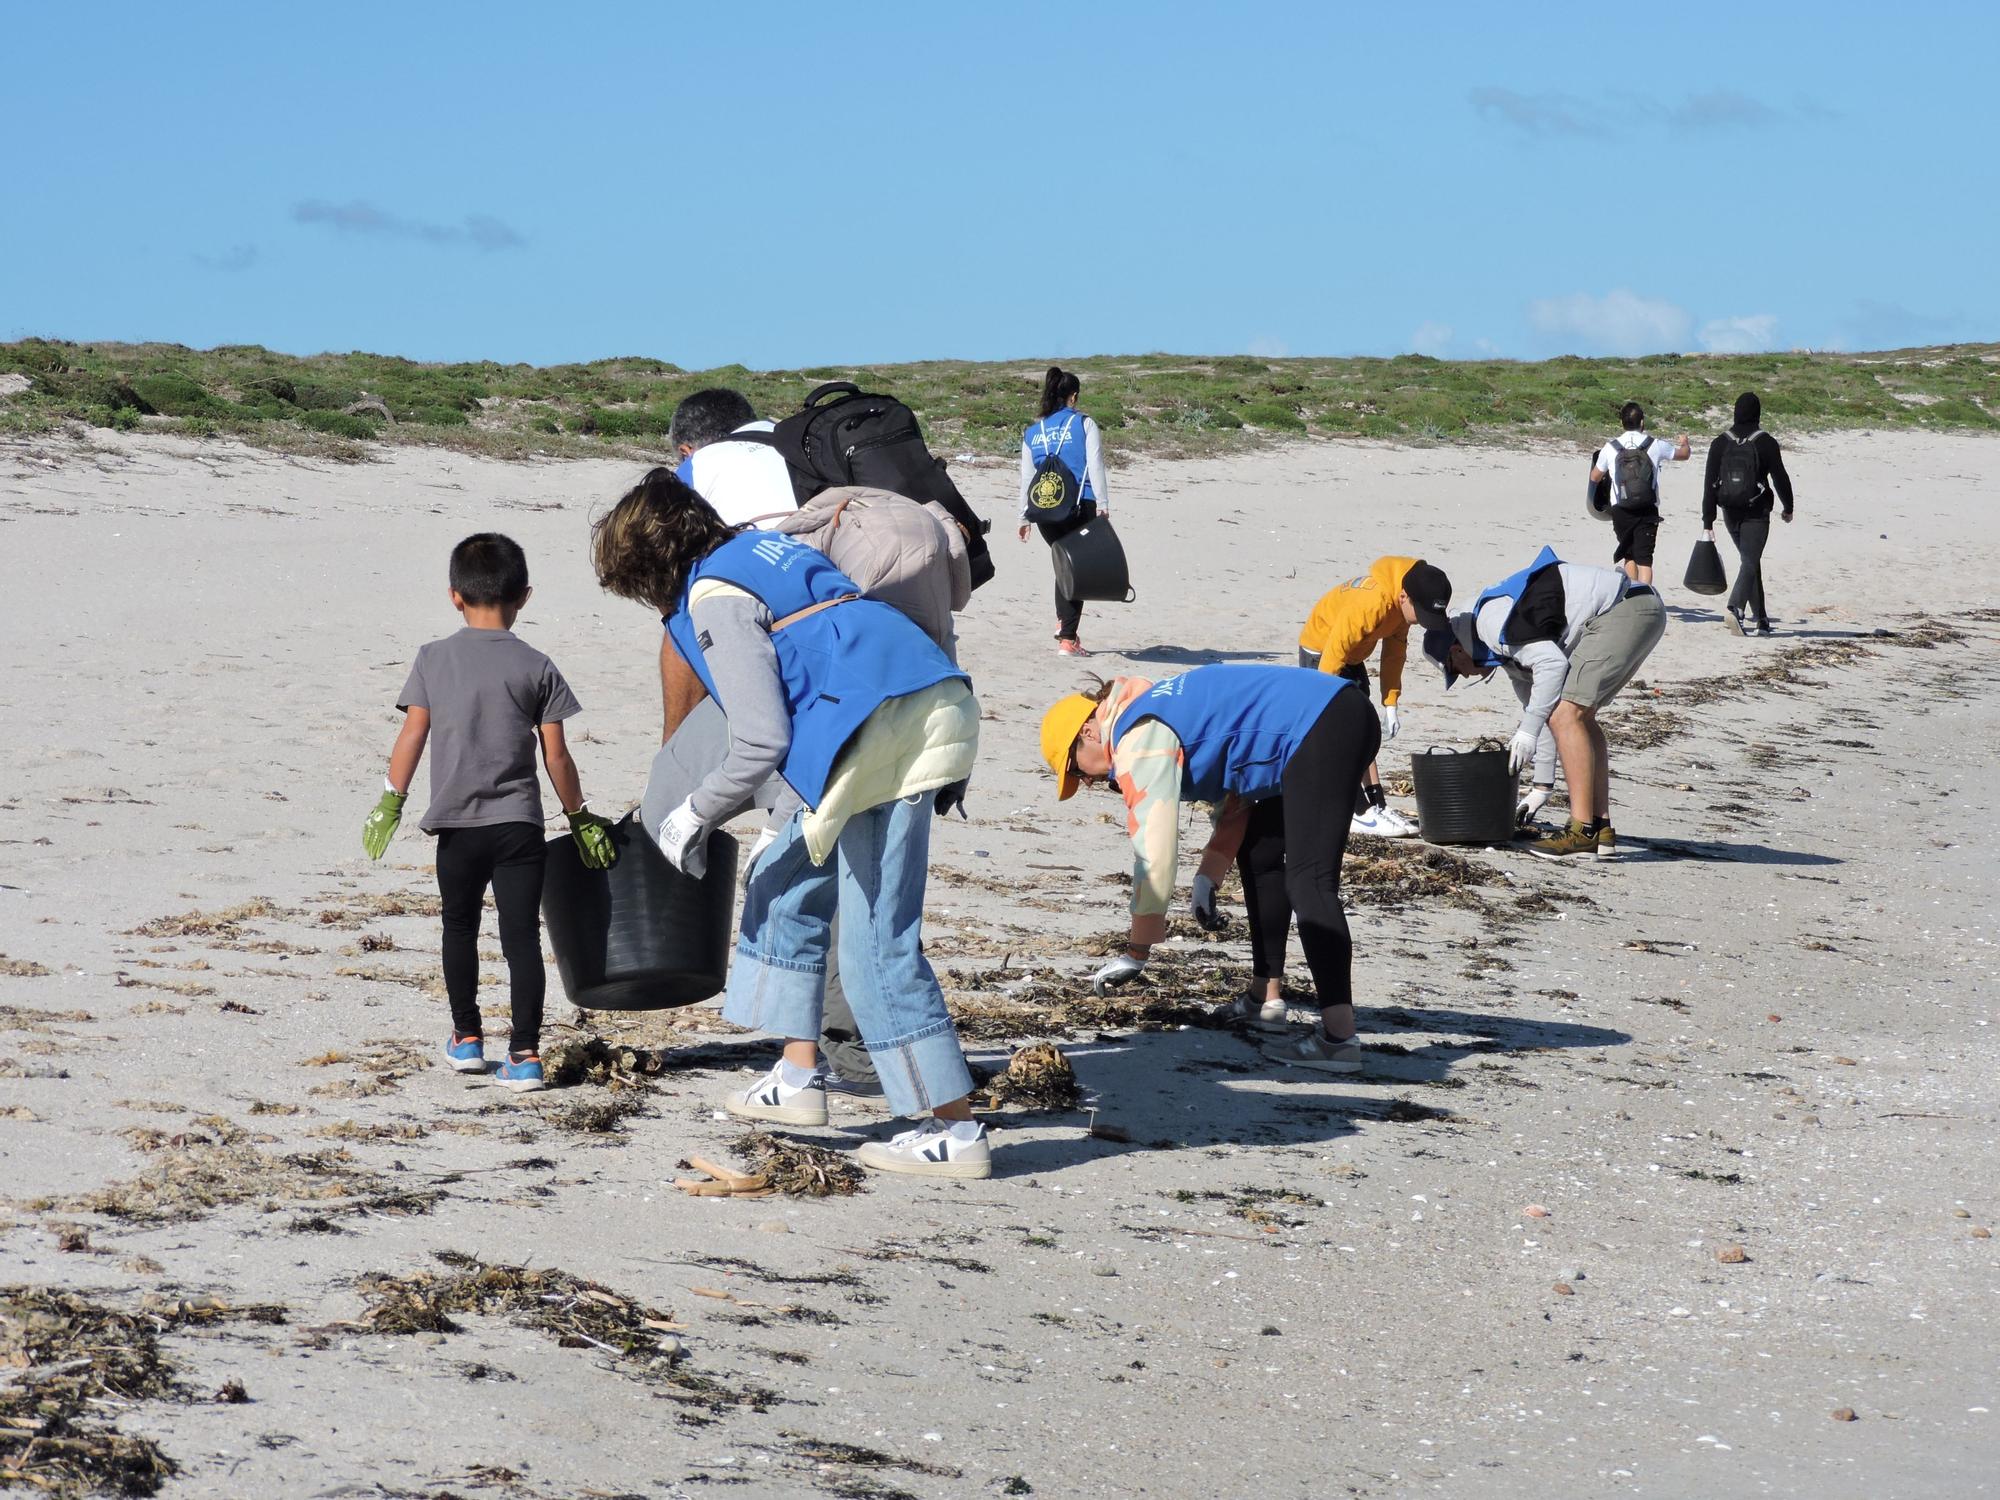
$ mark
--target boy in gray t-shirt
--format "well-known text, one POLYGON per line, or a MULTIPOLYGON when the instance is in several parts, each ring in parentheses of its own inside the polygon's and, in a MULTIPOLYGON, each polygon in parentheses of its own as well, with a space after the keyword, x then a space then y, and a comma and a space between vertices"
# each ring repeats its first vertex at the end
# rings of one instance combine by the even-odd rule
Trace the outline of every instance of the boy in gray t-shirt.
POLYGON ((538 1046, 545 991, 539 912, 544 872, 543 816, 535 758, 536 739, 586 867, 604 869, 616 858, 606 820, 588 811, 561 724, 581 708, 555 664, 510 632, 531 591, 525 554, 515 541, 496 533, 480 533, 461 541, 450 556, 450 598, 465 619, 465 629, 421 647, 397 702, 407 716, 390 758, 384 794, 364 824, 364 850, 378 860, 390 843, 428 739, 433 741, 430 803, 419 826, 438 838, 436 865, 442 905, 442 968, 453 1018, 445 1058, 457 1072, 485 1072, 477 994, 477 939, 486 889, 492 886, 510 979, 512 1017, 508 1052, 497 1071, 498 1082, 517 1092, 545 1087, 538 1046))

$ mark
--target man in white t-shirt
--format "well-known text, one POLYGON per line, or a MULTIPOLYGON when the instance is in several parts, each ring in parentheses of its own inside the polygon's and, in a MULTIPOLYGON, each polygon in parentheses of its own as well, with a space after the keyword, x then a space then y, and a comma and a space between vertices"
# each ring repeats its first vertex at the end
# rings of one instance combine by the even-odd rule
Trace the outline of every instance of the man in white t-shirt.
POLYGON ((798 509, 790 468, 776 448, 763 441, 731 441, 735 433, 772 433, 775 423, 759 420, 748 400, 741 393, 722 387, 692 393, 676 406, 667 436, 680 461, 675 475, 699 493, 728 525, 765 525, 798 509))
POLYGON ((1683 435, 1676 444, 1652 437, 1645 429, 1645 415, 1638 402, 1628 402, 1621 408, 1622 433, 1600 449, 1589 477, 1593 485, 1610 480, 1613 504, 1611 514, 1616 540, 1614 560, 1634 583, 1652 583, 1654 553, 1661 516, 1659 504, 1662 471, 1667 463, 1688 460, 1691 453, 1690 439, 1683 435))

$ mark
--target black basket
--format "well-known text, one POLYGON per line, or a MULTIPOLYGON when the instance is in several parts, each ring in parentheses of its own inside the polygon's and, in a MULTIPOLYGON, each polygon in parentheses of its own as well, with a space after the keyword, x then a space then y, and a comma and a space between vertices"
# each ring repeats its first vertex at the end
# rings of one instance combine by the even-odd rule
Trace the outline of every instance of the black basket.
POLYGON ((1421 836, 1432 844, 1509 844, 1515 831, 1516 777, 1508 771, 1508 751, 1478 749, 1460 752, 1434 748, 1410 757, 1421 836))
POLYGON ((1728 590, 1728 581, 1716 543, 1703 537, 1695 542, 1684 576, 1683 586, 1692 592, 1707 596, 1720 595, 1728 590))
POLYGON ((1083 601, 1131 602, 1137 596, 1130 584, 1128 564, 1121 544, 1107 518, 1097 517, 1053 540, 1052 557, 1058 591, 1066 598, 1083 601))
POLYGON ((609 831, 619 856, 609 871, 586 868, 568 834, 549 841, 542 910, 562 985, 571 1002, 581 1008, 629 1011, 668 1009, 697 1003, 718 994, 724 986, 732 941, 736 901, 737 843, 720 829, 709 835, 706 874, 698 881, 675 869, 633 813, 612 825, 609 831))

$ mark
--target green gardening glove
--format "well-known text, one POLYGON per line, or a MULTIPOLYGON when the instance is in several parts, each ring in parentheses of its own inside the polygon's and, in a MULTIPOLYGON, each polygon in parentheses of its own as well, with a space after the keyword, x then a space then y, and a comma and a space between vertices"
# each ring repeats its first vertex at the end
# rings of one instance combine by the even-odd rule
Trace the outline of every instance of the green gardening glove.
POLYGON ((364 823, 363 848, 371 860, 378 860, 383 856, 399 825, 407 795, 386 789, 377 804, 368 815, 364 823))
POLYGON ((597 870, 607 869, 616 861, 617 853, 609 832, 611 821, 589 811, 586 803, 576 811, 567 814, 572 836, 576 843, 582 861, 586 868, 597 870))

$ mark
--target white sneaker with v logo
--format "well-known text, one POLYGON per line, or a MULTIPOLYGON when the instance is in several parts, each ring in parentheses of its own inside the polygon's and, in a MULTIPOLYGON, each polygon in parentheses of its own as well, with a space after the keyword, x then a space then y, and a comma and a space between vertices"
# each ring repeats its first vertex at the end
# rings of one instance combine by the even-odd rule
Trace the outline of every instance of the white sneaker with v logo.
POLYGON ((821 1076, 816 1072, 806 1085, 794 1087, 784 1081, 783 1064, 779 1063, 747 1090, 728 1095, 723 1102, 725 1110, 736 1118, 791 1125, 824 1126, 828 1120, 825 1086, 821 1076))
POLYGON ((957 1135, 945 1122, 932 1118, 912 1130, 897 1135, 887 1142, 866 1142, 858 1149, 857 1158, 863 1165, 875 1170, 960 1179, 982 1179, 991 1175, 991 1151, 983 1125, 970 1139, 957 1135))

